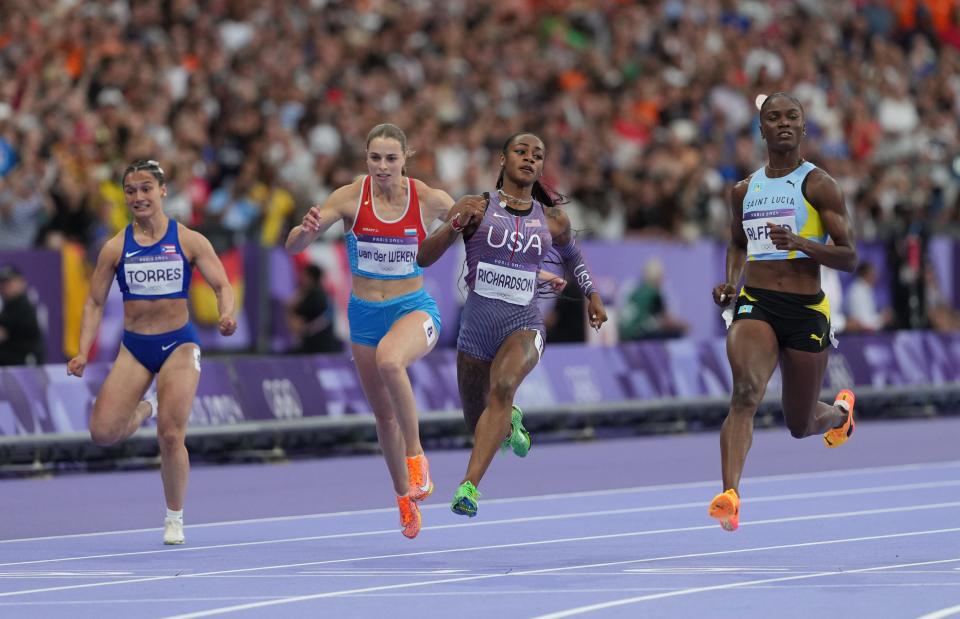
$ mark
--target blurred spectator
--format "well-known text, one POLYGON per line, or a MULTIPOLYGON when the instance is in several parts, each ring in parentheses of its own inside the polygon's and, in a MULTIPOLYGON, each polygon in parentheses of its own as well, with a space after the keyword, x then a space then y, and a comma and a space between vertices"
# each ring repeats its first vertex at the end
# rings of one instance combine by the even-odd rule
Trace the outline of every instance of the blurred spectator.
POLYGON ((681 337, 689 328, 683 321, 669 313, 662 292, 663 267, 659 260, 651 259, 643 266, 644 281, 631 292, 620 310, 619 327, 620 340, 637 340, 681 337))
POLYGON ((315 265, 309 263, 299 273, 296 292, 287 308, 287 325, 298 341, 298 346, 290 352, 303 354, 314 353, 339 352, 343 350, 343 345, 335 336, 333 321, 333 311, 323 286, 323 271, 315 265))
POLYGON ((253 194, 257 181, 258 162, 252 157, 244 160, 239 175, 229 181, 223 186, 213 192, 207 206, 207 214, 213 227, 221 233, 232 237, 235 243, 251 235, 254 222, 260 218, 262 207, 253 194))
POLYGON ((565 342, 569 343, 585 341, 587 324, 585 299, 579 285, 575 282, 567 282, 567 284, 557 296, 553 305, 543 318, 547 331, 546 340, 550 343, 556 343, 565 342))
POLYGON ((929 229, 922 216, 920 208, 905 209, 901 207, 897 210, 907 211, 902 219, 898 219, 888 243, 888 257, 892 282, 893 326, 898 329, 919 329, 927 327, 925 270, 929 229))
POLYGON ((0 269, 0 298, 2 305, 0 312, 0 366, 42 364, 44 359, 44 345, 43 338, 38 322, 36 309, 28 298, 26 281, 19 270, 14 265, 2 265, 0 269))
POLYGON ((934 269, 930 266, 926 270, 925 275, 927 284, 926 289, 927 316, 930 328, 939 332, 951 332, 960 331, 960 313, 943 295, 934 269))
MULTIPOLYGON (((684 238, 727 235, 725 198, 732 184, 763 164, 752 101, 759 92, 793 90, 807 108, 806 157, 832 172, 843 185, 863 239, 888 238, 899 202, 929 204, 944 229, 960 228, 960 191, 951 165, 960 153, 957 2, 746 2, 654 0, 642 3, 515 2, 273 3, 183 1, 164 3, 12 1, 0 3, 0 179, 26 161, 50 162, 32 186, 53 196, 56 208, 46 229, 70 240, 97 243, 105 188, 89 181, 98 169, 146 156, 172 161, 170 213, 203 229, 206 223, 237 240, 277 241, 290 206, 283 191, 304 209, 353 176, 364 128, 385 121, 419 128, 410 173, 457 195, 478 189, 476 179, 487 178, 502 137, 522 128, 542 134, 553 145, 548 180, 573 200, 574 227, 605 239, 637 234, 684 238), (249 196, 260 185, 271 198, 249 196)), ((114 232, 126 223, 122 207, 106 221, 114 232)))
POLYGON ((0 250, 11 250, 32 248, 35 244, 50 200, 41 192, 40 179, 22 166, 18 166, 6 178, 0 178, 0 250))
POLYGON ((854 273, 854 278, 848 289, 845 302, 846 308, 846 332, 872 332, 879 331, 889 326, 892 315, 890 309, 879 310, 876 300, 875 288, 878 280, 877 271, 872 263, 865 261, 859 264, 854 273))

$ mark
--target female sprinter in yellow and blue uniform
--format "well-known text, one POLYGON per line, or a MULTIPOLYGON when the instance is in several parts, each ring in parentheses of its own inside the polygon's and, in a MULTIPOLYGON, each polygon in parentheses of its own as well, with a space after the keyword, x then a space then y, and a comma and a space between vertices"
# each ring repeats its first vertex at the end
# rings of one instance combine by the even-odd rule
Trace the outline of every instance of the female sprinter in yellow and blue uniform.
POLYGON ((831 406, 818 400, 831 343, 829 303, 820 287, 820 265, 851 272, 858 261, 853 235, 840 188, 832 176, 800 158, 799 147, 805 131, 803 107, 788 93, 777 93, 765 99, 760 106, 760 129, 768 150, 768 164, 734 187, 731 202, 731 238, 726 257, 726 282, 713 288, 713 300, 722 307, 737 298, 727 338, 727 351, 734 381, 729 411, 721 430, 722 490, 710 503, 709 514, 730 532, 739 527, 739 481, 752 440, 753 419, 775 367, 780 364, 782 379, 782 405, 787 425, 794 438, 823 434, 827 447, 838 447, 853 433, 853 392, 843 389, 831 406), (736 287, 743 276, 744 284, 738 295, 736 287))

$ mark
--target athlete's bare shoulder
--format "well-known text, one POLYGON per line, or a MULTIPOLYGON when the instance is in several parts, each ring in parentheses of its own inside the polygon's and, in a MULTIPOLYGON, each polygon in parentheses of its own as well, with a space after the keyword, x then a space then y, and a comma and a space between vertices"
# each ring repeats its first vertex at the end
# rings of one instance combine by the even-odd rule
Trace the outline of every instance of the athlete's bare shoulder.
POLYGON ((738 192, 742 194, 745 194, 750 184, 752 177, 752 175, 737 182, 734 186, 732 190, 734 192, 738 192))
POLYGON ((454 203, 453 198, 443 189, 431 187, 423 181, 411 178, 410 181, 414 186, 418 196, 421 206, 427 208, 428 219, 438 218, 445 219, 447 214, 454 203))
POLYGON ((359 176, 352 182, 346 185, 341 186, 330 194, 323 207, 335 210, 342 215, 347 215, 352 216, 361 195, 365 176, 359 176))
POLYGON ((840 190, 839 184, 831 175, 821 168, 813 168, 806 177, 806 188, 812 188, 817 190, 836 191, 840 190))
POLYGON ((332 193, 330 197, 332 200, 334 197, 341 198, 351 197, 353 198, 358 199, 362 191, 364 182, 367 177, 364 175, 359 175, 351 183, 341 186, 332 193))
POLYGON ((819 168, 815 168, 808 175, 803 184, 803 194, 817 210, 842 208, 843 200, 843 193, 839 184, 831 175, 819 168))
POLYGON ((543 209, 545 216, 549 219, 554 220, 565 226, 569 226, 570 222, 568 214, 559 206, 545 206, 543 209))
POLYGON ((123 228, 103 244, 98 257, 98 261, 108 261, 114 264, 118 262, 123 249, 126 230, 126 228, 123 228))

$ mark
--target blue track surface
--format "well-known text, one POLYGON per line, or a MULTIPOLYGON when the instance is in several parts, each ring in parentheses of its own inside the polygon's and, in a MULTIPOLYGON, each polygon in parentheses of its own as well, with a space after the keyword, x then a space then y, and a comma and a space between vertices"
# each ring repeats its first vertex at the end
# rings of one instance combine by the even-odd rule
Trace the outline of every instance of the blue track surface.
POLYGON ((258 467, 238 466, 194 470, 195 487, 219 481, 222 497, 190 490, 186 547, 162 547, 154 495, 148 522, 136 517, 118 524, 149 529, 118 530, 117 510, 142 486, 159 496, 158 473, 108 474, 0 482, 19 507, 0 512, 13 535, 0 542, 0 617, 323 617, 682 617, 925 617, 946 617, 960 606, 960 419, 858 424, 856 437, 841 449, 826 451, 816 439, 792 441, 784 430, 757 433, 744 484, 740 531, 726 534, 706 516, 706 506, 718 489, 716 436, 665 437, 535 447, 526 461, 500 455, 484 484, 479 516, 470 520, 450 513, 447 502, 468 455, 464 452, 441 452, 430 458, 439 489, 424 507, 425 530, 412 542, 400 536, 395 508, 368 509, 364 500, 391 503, 385 470, 377 458, 355 458, 258 467), (30 526, 31 507, 44 506, 48 494, 60 495, 60 512, 30 526), (876 460, 877 452, 902 439, 928 439, 885 454, 886 463, 876 460), (72 483, 87 499, 63 498, 72 483), (233 515, 228 519, 211 506, 226 502, 233 515), (532 496, 510 496, 512 487, 532 496), (306 493, 311 478, 318 493, 306 493), (275 496, 265 489, 272 477, 275 496))

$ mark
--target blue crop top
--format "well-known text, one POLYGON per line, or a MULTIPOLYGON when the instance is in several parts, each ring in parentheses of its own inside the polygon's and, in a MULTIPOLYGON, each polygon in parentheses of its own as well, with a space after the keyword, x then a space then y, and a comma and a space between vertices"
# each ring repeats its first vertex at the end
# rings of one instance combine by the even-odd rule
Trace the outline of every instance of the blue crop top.
POLYGON ((116 269, 116 276, 124 301, 138 299, 156 299, 187 298, 190 284, 192 270, 179 242, 179 223, 169 219, 167 231, 162 239, 153 245, 143 246, 135 242, 132 224, 126 227, 123 247, 121 257, 116 269))

